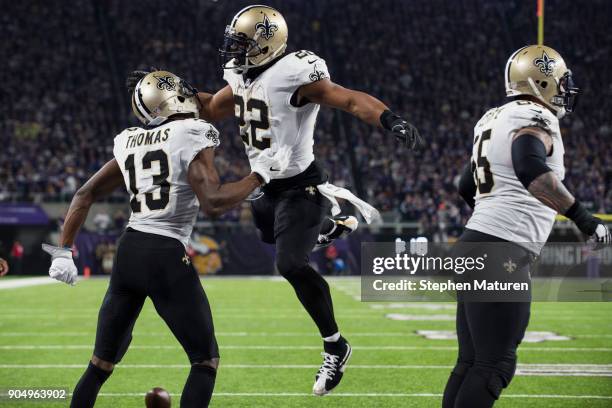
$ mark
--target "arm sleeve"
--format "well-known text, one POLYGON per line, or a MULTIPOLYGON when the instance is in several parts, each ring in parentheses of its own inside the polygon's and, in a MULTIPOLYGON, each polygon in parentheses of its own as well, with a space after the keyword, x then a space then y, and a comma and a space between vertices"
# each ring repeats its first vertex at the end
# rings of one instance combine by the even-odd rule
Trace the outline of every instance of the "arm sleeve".
POLYGON ((461 196, 466 203, 473 209, 475 205, 476 186, 470 164, 467 164, 463 169, 460 178, 458 187, 458 191, 461 196))
POLYGON ((551 171, 546 162, 546 149, 542 141, 532 134, 525 134, 515 139, 512 143, 511 151, 512 161, 516 176, 527 190, 532 181, 540 175, 551 171))

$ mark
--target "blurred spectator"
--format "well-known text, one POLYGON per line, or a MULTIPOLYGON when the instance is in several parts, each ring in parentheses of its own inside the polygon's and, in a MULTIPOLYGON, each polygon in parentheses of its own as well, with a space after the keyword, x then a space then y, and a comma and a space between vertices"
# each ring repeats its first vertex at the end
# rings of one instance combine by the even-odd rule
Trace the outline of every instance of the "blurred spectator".
POLYGON ((102 233, 107 232, 111 226, 112 222, 112 220, 109 214, 105 213, 99 213, 94 216, 93 221, 94 224, 97 232, 102 233))
MULTIPOLYGON (((455 235, 470 212, 455 192, 455 177, 469 159, 475 122, 489 108, 504 102, 503 71, 507 57, 517 48, 535 41, 535 3, 512 0, 441 0, 387 1, 383 4, 362 0, 271 1, 270 5, 280 8, 289 23, 289 49, 311 49, 327 61, 333 81, 372 93, 417 125, 429 143, 427 151, 414 156, 378 130, 348 116, 323 108, 317 123, 315 152, 329 172, 333 182, 350 186, 383 211, 395 212, 404 221, 421 220, 429 235, 455 235), (440 221, 447 227, 442 231, 434 225, 440 221)), ((122 85, 127 71, 152 64, 178 73, 203 90, 214 91, 224 86, 216 55, 225 27, 235 12, 250 3, 244 0, 218 2, 190 0, 175 3, 150 0, 92 2, 77 0, 67 5, 33 1, 11 2, 0 16, 0 35, 9 39, 0 50, 8 80, 0 97, 0 141, 4 149, 0 155, 0 200, 27 201, 67 201, 87 178, 112 156, 112 138, 118 131, 137 122, 131 117, 129 99, 122 85), (139 23, 147 9, 146 24, 139 23)), ((612 212, 612 144, 606 141, 612 131, 612 70, 607 69, 612 53, 612 31, 608 29, 612 1, 592 0, 586 8, 579 2, 552 0, 546 1, 546 43, 562 53, 584 92, 576 114, 561 122, 566 148, 567 186, 595 212, 612 212)), ((250 171, 236 123, 228 121, 218 124, 223 136, 216 162, 224 181, 233 180, 250 171)), ((248 216, 240 207, 224 218, 247 221, 248 216)), ((120 191, 109 200, 127 202, 127 194, 120 191)))
POLYGON ((11 250, 11 262, 12 266, 13 274, 20 275, 22 271, 22 267, 24 252, 24 248, 20 241, 16 240, 13 244, 11 250))
POLYGON ((337 248, 333 245, 329 245, 325 250, 325 261, 326 273, 332 275, 345 275, 349 273, 348 268, 346 262, 340 257, 337 248))

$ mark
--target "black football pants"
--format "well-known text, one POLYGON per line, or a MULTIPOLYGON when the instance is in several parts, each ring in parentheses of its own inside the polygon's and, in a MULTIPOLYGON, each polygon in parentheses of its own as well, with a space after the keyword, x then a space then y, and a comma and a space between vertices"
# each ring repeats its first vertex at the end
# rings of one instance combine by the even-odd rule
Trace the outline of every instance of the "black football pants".
POLYGON ((309 265, 309 256, 315 245, 321 229, 321 225, 326 218, 331 204, 328 199, 322 196, 315 186, 295 187, 295 188, 276 193, 267 193, 262 197, 252 202, 252 207, 255 223, 261 233, 263 242, 276 244, 276 267, 278 271, 293 286, 298 298, 317 326, 322 337, 328 337, 339 331, 335 320, 332 301, 329 286, 323 277, 309 265))
MULTIPOLYGON (((492 407, 504 388, 508 386, 514 376, 517 358, 516 351, 524 336, 530 317, 530 302, 469 302, 459 301, 457 305, 456 326, 459 347, 457 362, 447 382, 443 399, 442 408, 485 408, 492 407)), ((496 242, 500 239, 479 232, 468 230, 460 237, 463 242, 496 242)))
POLYGON ((119 240, 115 262, 108 289, 99 312, 94 354, 100 359, 115 363, 119 362, 127 350, 132 337, 132 330, 146 298, 150 297, 156 310, 169 327, 186 352, 191 364, 220 357, 215 337, 211 310, 198 276, 185 253, 184 246, 175 239, 128 229, 119 240))

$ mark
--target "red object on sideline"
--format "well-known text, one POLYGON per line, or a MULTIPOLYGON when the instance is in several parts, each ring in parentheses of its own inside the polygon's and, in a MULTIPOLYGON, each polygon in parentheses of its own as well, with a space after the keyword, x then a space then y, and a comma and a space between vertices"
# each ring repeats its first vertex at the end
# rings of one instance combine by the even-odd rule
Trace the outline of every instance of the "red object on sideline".
POLYGON ((87 266, 85 267, 84 268, 84 278, 88 279, 91 275, 91 268, 87 266))
POLYGON ((24 248, 22 244, 18 241, 15 241, 12 247, 11 251, 11 255, 13 258, 20 259, 23 257, 24 253, 24 248))

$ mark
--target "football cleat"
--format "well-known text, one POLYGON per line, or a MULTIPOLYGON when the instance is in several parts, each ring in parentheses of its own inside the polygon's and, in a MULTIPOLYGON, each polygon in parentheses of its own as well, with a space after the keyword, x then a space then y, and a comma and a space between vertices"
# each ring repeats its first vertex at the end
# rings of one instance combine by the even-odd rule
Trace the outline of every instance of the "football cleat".
POLYGON ((328 246, 335 240, 339 238, 343 238, 347 236, 358 228, 359 223, 356 217, 352 216, 347 216, 339 215, 341 216, 336 216, 331 219, 334 223, 334 225, 330 231, 324 234, 319 234, 319 235, 315 249, 323 248, 328 246))
MULTIPOLYGON (((338 343, 340 347, 332 352, 331 348, 327 347, 325 352, 321 353, 324 358, 324 361, 315 377, 315 382, 313 386, 313 394, 317 396, 322 396, 331 392, 340 382, 352 353, 352 349, 349 343, 343 338, 341 338, 338 343)), ((337 343, 333 343, 335 347, 337 343)))

